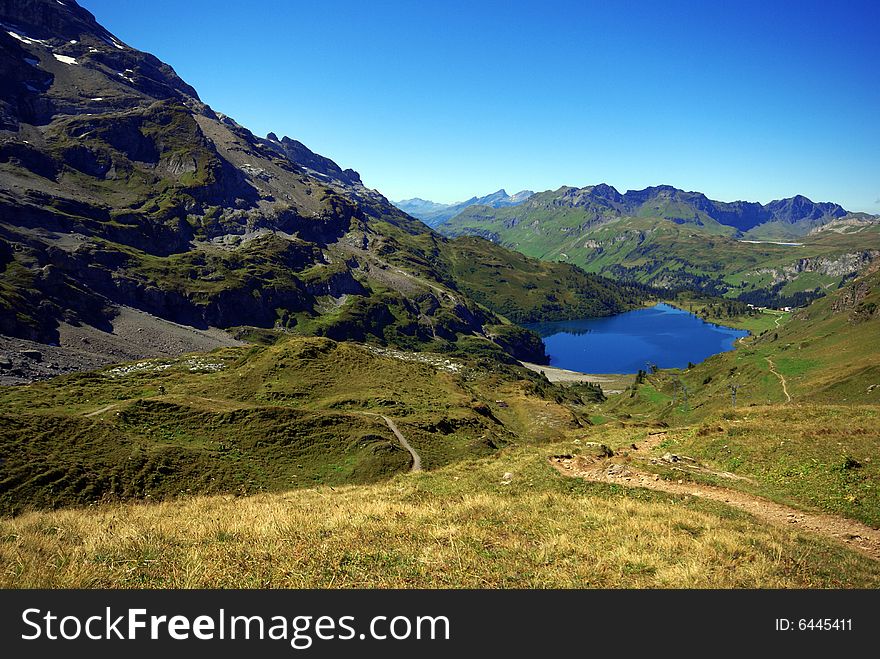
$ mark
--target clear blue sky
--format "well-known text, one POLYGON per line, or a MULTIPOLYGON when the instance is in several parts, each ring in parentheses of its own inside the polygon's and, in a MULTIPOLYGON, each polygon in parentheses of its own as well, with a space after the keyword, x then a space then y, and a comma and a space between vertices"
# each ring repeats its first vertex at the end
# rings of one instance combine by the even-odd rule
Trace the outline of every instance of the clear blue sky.
POLYGON ((836 201, 851 209, 880 213, 880 1, 829 1, 557 2, 409 1, 268 1, 263 2, 79 0, 123 41, 171 64, 215 110, 228 114, 261 136, 271 131, 298 139, 314 150, 362 173, 363 181, 393 199, 418 196, 447 203, 502 188, 541 190, 606 182, 623 191, 663 183, 705 192, 713 199, 767 201, 800 193, 818 201, 836 201))

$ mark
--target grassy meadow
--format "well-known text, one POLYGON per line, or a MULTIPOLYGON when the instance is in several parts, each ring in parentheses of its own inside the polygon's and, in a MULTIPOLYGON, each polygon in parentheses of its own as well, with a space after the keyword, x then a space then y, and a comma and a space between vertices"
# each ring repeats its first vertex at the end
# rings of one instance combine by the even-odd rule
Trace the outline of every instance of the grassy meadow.
POLYGON ((418 353, 318 338, 285 337, 267 345, 232 348, 171 360, 152 360, 0 390, 4 517, 0 519, 0 587, 157 587, 866 588, 880 588, 880 564, 833 537, 768 522, 731 506, 694 496, 565 477, 549 464, 552 455, 580 455, 604 444, 613 460, 678 482, 722 486, 804 511, 880 526, 877 459, 880 423, 876 318, 877 274, 793 314, 749 316, 753 334, 735 349, 685 370, 661 370, 606 401, 583 388, 551 384, 540 375, 486 353, 418 353), (424 461, 425 472, 409 473, 410 459, 378 414, 391 417, 424 461), (635 451, 653 431, 666 433, 651 450, 635 451), (681 464, 662 459, 667 452, 682 457, 681 464), (735 408, 730 386, 738 386, 735 408))
MULTIPOLYGON (((548 465, 547 456, 577 447, 569 441, 541 446, 516 446, 487 457, 463 460, 433 471, 396 475, 387 481, 371 485, 312 488, 251 496, 191 496, 154 504, 128 503, 30 513, 0 521, 0 584, 4 587, 390 587, 557 588, 582 587, 835 588, 880 586, 880 564, 829 540, 764 523, 729 507, 695 498, 586 482, 562 476, 548 465)), ((626 431, 631 439, 646 434, 642 431, 626 431)))

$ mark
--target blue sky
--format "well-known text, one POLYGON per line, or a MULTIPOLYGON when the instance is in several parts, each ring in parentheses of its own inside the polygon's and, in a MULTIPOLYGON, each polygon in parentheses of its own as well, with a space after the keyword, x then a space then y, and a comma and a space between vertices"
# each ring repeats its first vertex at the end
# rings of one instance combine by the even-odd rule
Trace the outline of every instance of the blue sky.
POLYGON ((659 2, 492 2, 447 0, 435 2, 306 2, 275 0, 261 2, 80 0, 107 28, 131 46, 151 52, 174 67, 215 110, 228 114, 261 136, 271 131, 298 139, 316 151, 360 172, 365 183, 393 199, 417 196, 447 203, 502 188, 544 190, 606 182, 622 191, 663 183, 700 191, 717 200, 768 200, 802 194, 816 201, 837 201, 852 210, 880 213, 880 2, 741 1, 659 2))

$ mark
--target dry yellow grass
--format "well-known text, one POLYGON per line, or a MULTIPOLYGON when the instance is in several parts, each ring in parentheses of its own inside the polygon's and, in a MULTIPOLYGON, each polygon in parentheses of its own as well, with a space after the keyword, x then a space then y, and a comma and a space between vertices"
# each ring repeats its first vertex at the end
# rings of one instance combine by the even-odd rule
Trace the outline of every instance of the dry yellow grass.
POLYGON ((511 447, 496 457, 455 464, 435 472, 402 475, 379 485, 311 489, 246 497, 196 497, 163 503, 118 505, 33 513, 0 520, 0 587, 430 587, 698 587, 703 588, 880 587, 880 565, 828 540, 799 534, 791 529, 765 525, 742 513, 708 502, 563 478, 548 466, 545 456, 568 447, 563 445, 511 447), (514 474, 511 484, 501 482, 506 471, 514 474))

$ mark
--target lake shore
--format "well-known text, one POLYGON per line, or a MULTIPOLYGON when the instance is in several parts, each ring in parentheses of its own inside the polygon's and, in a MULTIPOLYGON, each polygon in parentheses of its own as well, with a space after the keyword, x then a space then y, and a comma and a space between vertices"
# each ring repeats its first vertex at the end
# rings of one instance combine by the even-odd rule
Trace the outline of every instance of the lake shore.
POLYGON ((527 362, 521 362, 522 365, 531 370, 539 373, 543 372, 549 381, 555 383, 570 383, 587 382, 600 385, 606 394, 620 393, 627 387, 631 385, 635 376, 631 374, 589 374, 545 365, 541 365, 527 362))

